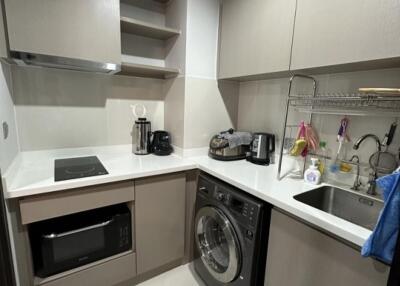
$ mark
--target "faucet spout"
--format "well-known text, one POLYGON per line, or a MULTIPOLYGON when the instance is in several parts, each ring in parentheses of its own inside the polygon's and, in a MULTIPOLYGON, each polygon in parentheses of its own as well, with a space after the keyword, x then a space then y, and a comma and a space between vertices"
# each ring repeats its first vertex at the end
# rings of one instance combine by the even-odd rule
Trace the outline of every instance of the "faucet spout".
MULTIPOLYGON (((382 145, 379 138, 376 135, 372 134, 367 134, 362 136, 356 141, 356 142, 353 147, 354 150, 358 150, 361 144, 365 139, 370 138, 374 139, 377 145, 377 148, 379 152, 381 152, 382 146, 382 145)), ((376 187, 377 171, 374 169, 372 173, 370 175, 369 183, 369 187, 367 193, 367 194, 372 195, 376 195, 376 187)))
POLYGON ((375 140, 377 145, 378 151, 381 151, 382 144, 381 143, 379 137, 373 134, 368 134, 361 136, 356 142, 353 147, 354 150, 358 150, 361 144, 365 139, 370 138, 371 138, 375 140))
POLYGON ((361 186, 360 179, 360 159, 358 155, 353 155, 349 161, 351 162, 355 161, 355 165, 357 166, 357 174, 352 188, 351 189, 355 191, 358 191, 360 186, 361 186))

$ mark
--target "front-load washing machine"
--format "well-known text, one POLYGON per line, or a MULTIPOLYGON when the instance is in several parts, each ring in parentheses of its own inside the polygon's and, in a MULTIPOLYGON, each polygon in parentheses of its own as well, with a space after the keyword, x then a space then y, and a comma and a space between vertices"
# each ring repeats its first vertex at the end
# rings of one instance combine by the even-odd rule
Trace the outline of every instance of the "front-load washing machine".
POLYGON ((209 175, 201 173, 199 177, 195 211, 196 210, 194 232, 195 230, 194 249, 195 253, 194 270, 207 286, 229 285, 236 286, 253 286, 264 285, 264 279, 271 209, 271 205, 209 175))

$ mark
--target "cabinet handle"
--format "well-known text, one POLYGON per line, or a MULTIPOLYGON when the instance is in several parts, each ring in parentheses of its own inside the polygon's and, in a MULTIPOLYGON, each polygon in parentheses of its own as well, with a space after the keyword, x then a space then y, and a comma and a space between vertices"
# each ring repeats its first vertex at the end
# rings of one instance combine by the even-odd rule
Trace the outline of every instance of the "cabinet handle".
POLYGON ((42 235, 43 238, 48 239, 53 239, 62 237, 90 230, 106 226, 110 224, 113 220, 112 218, 111 220, 110 220, 97 224, 82 228, 66 232, 61 233, 59 234, 53 233, 45 235, 42 235))

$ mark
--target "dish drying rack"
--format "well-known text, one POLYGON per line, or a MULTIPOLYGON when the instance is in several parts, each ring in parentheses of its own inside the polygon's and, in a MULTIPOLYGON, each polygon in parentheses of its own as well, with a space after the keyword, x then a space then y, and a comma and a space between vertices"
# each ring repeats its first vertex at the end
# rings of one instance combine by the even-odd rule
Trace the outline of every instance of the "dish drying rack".
MULTIPOLYGON (((305 75, 293 75, 290 79, 288 93, 286 100, 286 105, 283 130, 282 133, 282 142, 280 149, 278 168, 278 181, 283 178, 281 174, 282 170, 282 164, 284 148, 283 142, 286 137, 286 132, 288 127, 293 127, 293 125, 288 125, 288 116, 291 108, 299 112, 309 113, 309 123, 312 124, 313 114, 351 115, 362 116, 373 116, 400 117, 400 89, 374 88, 360 88, 358 93, 317 93, 317 82, 315 78, 305 75), (296 79, 303 79, 309 81, 312 86, 312 92, 308 94, 298 94, 292 95, 292 90, 293 84, 296 79)), ((304 174, 306 163, 306 158, 304 158, 303 173, 304 174)))

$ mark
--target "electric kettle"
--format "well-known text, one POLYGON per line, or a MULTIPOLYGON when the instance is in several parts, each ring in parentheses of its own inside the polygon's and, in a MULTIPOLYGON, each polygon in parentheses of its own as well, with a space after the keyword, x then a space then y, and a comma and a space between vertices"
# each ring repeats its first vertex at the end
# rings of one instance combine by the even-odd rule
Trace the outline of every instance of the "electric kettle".
POLYGON ((275 135, 267 133, 254 133, 252 142, 250 146, 250 151, 246 159, 251 162, 256 164, 263 165, 268 165, 274 163, 275 149, 275 135))
POLYGON ((150 142, 152 133, 151 132, 151 122, 146 119, 146 109, 144 105, 133 105, 131 106, 133 114, 136 119, 133 127, 132 136, 133 153, 137 155, 145 155, 150 153, 151 146, 150 142), (142 112, 139 116, 137 109, 141 109, 142 112))

